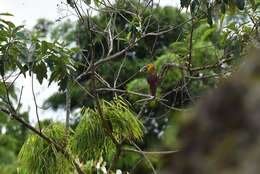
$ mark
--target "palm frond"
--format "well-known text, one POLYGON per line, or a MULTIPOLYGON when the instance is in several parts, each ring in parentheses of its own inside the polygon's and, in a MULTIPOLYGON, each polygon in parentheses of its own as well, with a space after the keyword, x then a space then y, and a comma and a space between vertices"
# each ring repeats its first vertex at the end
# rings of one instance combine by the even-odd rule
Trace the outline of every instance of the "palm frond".
MULTIPOLYGON (((48 143, 40 137, 34 134, 33 134, 29 136, 27 140, 22 147, 19 153, 19 160, 21 164, 21 168, 26 170, 29 174, 54 174, 52 173, 61 174, 65 174, 72 173, 70 172, 74 170, 72 168, 71 162, 66 159, 62 153, 58 152, 54 146, 54 145, 48 143)), ((58 143, 62 143, 64 139, 64 127, 65 126, 60 123, 54 123, 48 127, 44 129, 43 128, 43 133, 47 136, 51 138, 53 140, 58 143)))

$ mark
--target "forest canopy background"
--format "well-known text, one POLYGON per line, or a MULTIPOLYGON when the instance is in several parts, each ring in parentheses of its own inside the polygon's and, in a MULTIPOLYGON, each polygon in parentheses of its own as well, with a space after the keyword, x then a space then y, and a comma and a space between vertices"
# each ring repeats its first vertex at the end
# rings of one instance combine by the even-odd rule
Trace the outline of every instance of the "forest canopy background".
MULTIPOLYGON (((248 63, 248 68, 238 79, 233 82, 224 82, 235 75, 246 57, 256 57, 248 54, 258 51, 248 51, 249 46, 259 48, 259 2, 252 0, 248 1, 242 0, 191 1, 181 0, 179 8, 167 6, 163 7, 151 0, 139 1, 120 0, 113 2, 105 0, 69 0, 61 2, 60 6, 79 19, 75 22, 67 21, 65 16, 58 23, 40 18, 31 31, 22 26, 17 25, 6 19, 13 15, 7 12, 0 13, 0 68, 1 72, 0 91, 0 128, 1 132, 0 153, 0 170, 4 173, 115 173, 169 173, 173 170, 177 173, 208 173, 208 171, 235 171, 231 165, 222 165, 221 161, 228 161, 233 165, 233 146, 239 150, 234 154, 244 155, 240 151, 244 141, 252 145, 250 132, 256 132, 258 125, 254 125, 255 105, 256 99, 244 96, 258 94, 254 90, 257 85, 257 63, 248 63), (21 108, 25 101, 20 99, 26 94, 16 81, 21 75, 30 80, 30 86, 35 112, 24 112, 21 108), (35 82, 41 84, 46 80, 49 86, 54 83, 58 85, 57 91, 40 104, 35 92, 35 82), (42 119, 41 110, 54 111, 58 109, 64 110, 64 120, 42 119), (210 90, 219 88, 219 94, 207 99, 199 99, 210 90), (37 122, 33 125, 28 119, 33 116, 37 122), (200 166, 197 161, 213 161, 200 166), (209 137, 220 137, 220 142, 216 142, 209 137), (238 107, 242 112, 234 111, 238 107), (190 155, 189 161, 184 159, 190 155), (249 127, 241 123, 248 123, 249 127), (222 102, 224 106, 218 107, 222 102), (241 130, 244 134, 238 134, 241 130)), ((243 163, 247 158, 235 163, 243 163)))

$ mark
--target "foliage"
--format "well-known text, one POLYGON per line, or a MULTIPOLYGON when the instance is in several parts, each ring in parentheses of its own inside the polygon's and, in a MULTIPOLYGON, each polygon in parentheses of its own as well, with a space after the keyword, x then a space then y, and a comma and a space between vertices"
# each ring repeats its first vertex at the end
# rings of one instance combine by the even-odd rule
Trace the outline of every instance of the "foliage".
MULTIPOLYGON (((147 93, 148 90, 149 92, 149 87, 147 82, 145 78, 137 78, 133 80, 127 84, 127 90, 132 91, 136 91, 142 93, 147 93)), ((141 99, 141 97, 140 96, 136 96, 132 95, 134 96, 130 96, 130 98, 132 101, 136 101, 141 99)))
MULTIPOLYGON (((177 68, 173 68, 173 69, 168 70, 166 74, 165 74, 161 83, 161 88, 168 89, 173 86, 177 85, 178 81, 181 80, 182 76, 182 72, 181 70, 177 68)), ((162 69, 162 65, 166 64, 167 63, 173 63, 182 64, 182 61, 184 61, 180 59, 178 55, 174 53, 166 52, 166 53, 157 58, 155 62, 154 62, 157 68, 157 70, 159 73, 162 69)))
MULTIPOLYGON (((258 163, 259 141, 257 140, 259 127, 258 120, 259 110, 258 104, 260 97, 258 92, 260 76, 258 69, 260 67, 259 58, 259 48, 255 49, 249 48, 249 53, 244 64, 240 66, 240 70, 216 89, 212 90, 211 93, 204 97, 190 112, 182 113, 178 118, 179 126, 177 135, 178 141, 181 145, 181 151, 166 161, 171 162, 174 166, 166 164, 167 171, 179 173, 190 173, 194 174, 201 173, 237 173, 242 174, 249 170, 256 174, 259 169, 258 163), (202 160, 209 161, 202 165, 197 162, 202 160), (242 165, 246 163, 247 165, 242 165)), ((173 130, 167 133, 168 138, 173 135, 173 130)), ((175 124, 177 119, 175 119, 175 124)))
MULTIPOLYGON (((26 38, 25 34, 21 31, 23 27, 24 26, 15 26, 12 22, 1 19, 0 22, 0 29, 1 27, 0 33, 1 37, 0 38, 0 46, 1 44, 0 50, 1 54, 0 63, 1 76, 5 75, 5 71, 8 71, 14 69, 18 67, 23 74, 29 69, 26 65, 22 65, 22 60, 23 62, 26 58, 28 54, 28 50, 27 49, 26 44, 24 41, 26 38)), ((6 15, 10 16, 12 14, 0 14, 0 18, 2 16, 6 16, 6 15)))
MULTIPOLYGON (((222 79, 226 78, 235 71, 242 55, 248 53, 245 49, 249 42, 257 43, 259 35, 259 3, 252 1, 239 0, 233 1, 215 1, 181 0, 181 7, 190 9, 186 12, 170 7, 160 7, 147 1, 135 1, 119 0, 112 4, 102 4, 100 0, 88 1, 67 1, 70 8, 80 17, 76 23, 69 21, 56 25, 50 21, 41 19, 31 32, 20 26, 16 26, 11 22, 1 18, 10 14, 0 14, 0 112, 0 170, 6 173, 15 173, 17 167, 19 173, 71 173, 75 172, 84 173, 114 173, 118 167, 125 171, 131 171, 135 173, 148 173, 161 167, 165 162, 156 155, 151 157, 149 152, 143 152, 152 149, 171 149, 186 147, 180 143, 177 136, 181 129, 182 124, 177 111, 182 112, 195 103, 199 97, 209 89, 217 87, 222 79), (38 126, 32 126, 28 121, 28 115, 20 113, 20 103, 15 86, 15 81, 8 78, 14 74, 15 79, 21 75, 35 79, 41 84, 45 82, 58 84, 61 89, 46 101, 44 106, 50 106, 55 109, 61 106, 67 111, 66 126, 50 121, 38 122, 38 126), (154 97, 149 95, 149 87, 142 71, 147 63, 155 63, 158 80, 158 94, 154 97), (70 108, 74 111, 81 107, 81 112, 76 120, 71 127, 70 108), (90 17, 88 12, 83 9, 95 9, 100 12, 90 17), (27 128, 34 132, 27 137, 27 128), (19 163, 15 161, 19 151, 19 163), (88 8, 77 8, 83 4, 88 8), (44 139, 36 134, 47 136, 44 139), (168 124, 168 119, 174 120, 168 124), (163 136, 166 129, 167 135, 163 136), (22 124, 17 124, 15 120, 22 124)), ((185 137, 197 141, 202 137, 185 137)), ((209 123, 201 121, 203 127, 209 123)), ((35 101, 35 108, 39 108, 35 101)))
MULTIPOLYGON (((18 124, 13 120, 9 119, 7 115, 2 112, 0 112, 0 162, 0 169, 1 173, 6 174, 14 174, 16 173, 16 169, 19 165, 17 161, 17 155, 19 152, 23 144, 27 137, 27 129, 23 126, 18 124)), ((28 113, 21 114, 24 119, 28 120, 28 113)))
MULTIPOLYGON (((83 161, 94 159, 103 156, 108 158, 115 149, 116 148, 103 126, 103 124, 97 111, 89 108, 83 108, 81 120, 76 128, 75 133, 72 140, 72 149, 83 161)), ((113 131, 112 133, 118 142, 127 140, 128 141, 141 140, 143 134, 142 130, 143 126, 134 113, 130 109, 126 101, 120 97, 115 99, 111 102, 103 101, 101 107, 105 116, 105 119, 111 123, 113 131)))
POLYGON ((114 147, 112 142, 110 138, 107 136, 105 131, 99 118, 99 117, 95 111, 90 109, 86 109, 83 111, 83 115, 77 127, 76 126, 75 134, 72 140, 72 151, 77 154, 80 158, 81 160, 85 161, 90 160, 94 158, 98 158, 97 159, 101 156, 108 156, 110 155, 106 153, 111 153, 115 147, 114 147))
MULTIPOLYGON (((26 169, 26 171, 30 174, 38 173, 41 174, 49 174, 53 173, 53 172, 58 174, 69 173, 72 169, 71 162, 66 159, 62 153, 57 151, 57 150, 54 145, 46 141, 37 135, 33 134, 31 134, 26 141, 20 151, 19 155, 19 159, 22 165, 22 169, 26 169)), ((64 126, 59 123, 55 123, 43 129, 43 133, 49 137, 57 143, 63 144, 64 140, 64 126)))

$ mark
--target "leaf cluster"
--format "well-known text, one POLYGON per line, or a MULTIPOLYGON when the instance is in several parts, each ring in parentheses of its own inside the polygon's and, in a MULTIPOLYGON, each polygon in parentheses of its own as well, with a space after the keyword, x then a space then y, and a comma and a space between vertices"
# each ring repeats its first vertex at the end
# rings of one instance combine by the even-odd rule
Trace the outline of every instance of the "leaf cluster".
MULTIPOLYGON (((103 126, 100 116, 96 110, 88 108, 84 108, 82 111, 82 116, 71 142, 72 144, 72 151, 78 155, 84 161, 96 158, 103 156, 108 158, 115 149, 117 147, 113 143, 111 139, 107 134, 106 130, 103 126)), ((102 101, 101 107, 105 117, 105 119, 111 123, 113 131, 112 134, 118 142, 123 141, 128 141, 141 140, 143 134, 142 130, 143 126, 136 116, 131 110, 125 100, 124 101, 121 97, 117 97, 112 102, 102 101)))
MULTIPOLYGON (((18 157, 21 164, 21 168, 25 170, 30 174, 36 174, 34 173, 43 174, 53 174, 51 173, 64 174, 69 173, 72 169, 72 165, 70 161, 64 157, 64 155, 60 152, 58 152, 54 145, 47 142, 39 136, 32 134, 28 138, 21 149, 18 157)), ((56 123, 49 126, 43 130, 43 133, 51 139, 57 143, 61 145, 64 140, 64 127, 61 123, 56 123)))

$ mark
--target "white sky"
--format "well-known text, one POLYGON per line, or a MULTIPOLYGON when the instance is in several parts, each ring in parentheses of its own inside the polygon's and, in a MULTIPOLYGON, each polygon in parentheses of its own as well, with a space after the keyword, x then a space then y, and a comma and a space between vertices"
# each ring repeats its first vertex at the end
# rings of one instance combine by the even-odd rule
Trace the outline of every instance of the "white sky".
MULTIPOLYGON (((68 13, 66 9, 60 9, 65 7, 64 5, 60 5, 63 0, 0 0, 0 13, 9 12, 15 16, 7 18, 12 21, 17 25, 23 24, 27 28, 31 28, 36 24, 37 19, 42 18, 48 19, 54 21, 61 17, 65 16, 68 13)), ((30 111, 30 121, 34 123, 36 122, 35 107, 33 97, 31 94, 31 78, 24 78, 22 77, 17 80, 16 85, 19 92, 23 85, 23 93, 21 101, 24 105, 23 106, 23 111, 30 111)), ((45 100, 49 96, 58 90, 58 85, 54 84, 48 87, 48 82, 44 81, 42 85, 38 84, 37 80, 34 80, 35 83, 34 88, 36 95, 38 105, 41 106, 45 100)), ((54 118, 60 120, 65 120, 65 112, 61 109, 56 112, 39 110, 39 114, 41 118, 54 118)), ((161 0, 159 4, 163 6, 168 5, 178 6, 180 0, 161 0)), ((70 19, 75 20, 76 18, 72 16, 69 16, 70 19)))
POLYGON ((0 11, 3 12, 7 12, 11 13, 15 15, 16 16, 12 17, 13 23, 14 21, 16 25, 24 24, 24 21, 28 28, 29 28, 33 26, 38 18, 44 18, 54 20, 58 18, 59 16, 57 6, 61 1, 62 0, 0 0, 0 11))
MULTIPOLYGON (((66 12, 66 10, 61 10, 59 7, 62 1, 65 1, 63 0, 0 0, 0 12, 8 12, 13 14, 16 15, 10 19, 17 25, 24 24, 29 28, 31 28, 35 23, 38 18, 45 18, 54 21, 60 17, 64 16, 66 12)), ((175 5, 175 6, 179 4, 179 0, 160 0, 160 4, 163 6, 168 5, 175 5)), ((75 17, 71 16, 69 17, 75 19, 75 17)), ((63 4, 62 8, 66 7, 63 4)))

